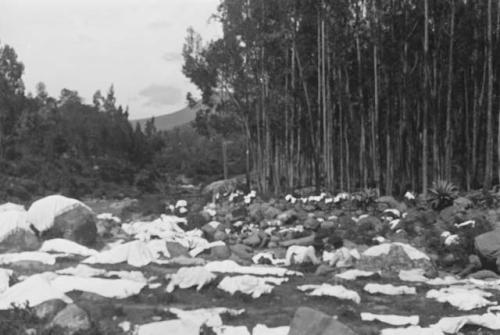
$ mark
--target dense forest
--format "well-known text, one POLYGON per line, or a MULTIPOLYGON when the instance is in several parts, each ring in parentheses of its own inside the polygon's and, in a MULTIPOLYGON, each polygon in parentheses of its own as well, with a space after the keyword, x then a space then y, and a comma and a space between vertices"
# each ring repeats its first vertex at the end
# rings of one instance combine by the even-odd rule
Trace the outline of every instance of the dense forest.
POLYGON ((205 44, 193 29, 188 31, 184 48, 184 73, 203 93, 203 102, 211 107, 214 93, 224 98, 211 113, 236 122, 245 136, 249 165, 254 169, 260 190, 279 192, 298 185, 312 185, 332 191, 376 188, 387 194, 401 194, 408 190, 426 192, 433 181, 447 180, 467 190, 482 188, 489 190, 500 179, 500 1, 435 0, 223 0, 213 17, 223 25, 223 37, 205 44))
MULTIPOLYGON (((142 193, 167 193, 180 174, 197 183, 223 177, 222 158, 222 135, 213 134, 199 135, 195 128, 189 124, 166 132, 157 131, 153 119, 147 122, 143 129, 137 124, 134 129, 128 119, 128 109, 117 105, 113 86, 104 94, 96 90, 91 104, 85 103, 75 90, 63 89, 58 98, 49 96, 44 83, 39 83, 34 94, 26 92, 22 78, 24 67, 12 46, 0 44, 0 200, 13 199, 27 201, 35 197, 55 192, 77 197, 88 196, 102 196, 113 197, 136 196, 142 193)), ((237 145, 231 147, 229 153, 232 158, 229 166, 231 173, 243 173, 245 166, 234 161, 241 156, 237 145)), ((202 121, 197 121, 198 127, 202 127, 202 121)))

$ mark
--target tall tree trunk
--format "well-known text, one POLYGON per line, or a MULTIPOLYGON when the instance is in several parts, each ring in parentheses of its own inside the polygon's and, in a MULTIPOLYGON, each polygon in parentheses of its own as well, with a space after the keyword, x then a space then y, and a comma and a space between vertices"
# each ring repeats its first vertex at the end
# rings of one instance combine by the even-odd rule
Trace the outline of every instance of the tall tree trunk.
MULTIPOLYGON (((377 32, 373 48, 373 62, 374 84, 374 108, 372 116, 371 128, 372 134, 372 148, 373 170, 375 186, 380 191, 380 165, 378 149, 378 131, 379 109, 379 82, 378 59, 378 34, 377 32)), ((378 28, 378 24, 376 3, 377 2, 373 1, 373 14, 375 17, 374 21, 375 23, 375 32, 378 28)))
POLYGON ((487 108, 487 120, 486 125, 487 129, 486 138, 487 138, 486 145, 486 151, 485 174, 484 178, 483 191, 488 191, 491 187, 493 166, 493 128, 492 119, 493 97, 493 71, 492 50, 493 46, 492 41, 492 0, 488 0, 487 19, 487 51, 488 73, 488 85, 487 108))
POLYGON ((422 141, 422 192, 425 196, 427 195, 428 181, 427 169, 428 161, 427 162, 428 154, 428 140, 427 135, 428 127, 427 125, 429 97, 428 94, 428 51, 428 22, 429 18, 428 11, 428 0, 424 0, 424 66, 424 75, 423 86, 424 94, 423 115, 422 134, 423 132, 422 141))
POLYGON ((452 133, 451 120, 452 100, 453 78, 453 47, 454 37, 455 15, 455 0, 450 0, 451 4, 450 37, 449 45, 448 62, 448 81, 447 98, 446 121, 446 127, 445 150, 445 179, 451 182, 452 158, 452 133))

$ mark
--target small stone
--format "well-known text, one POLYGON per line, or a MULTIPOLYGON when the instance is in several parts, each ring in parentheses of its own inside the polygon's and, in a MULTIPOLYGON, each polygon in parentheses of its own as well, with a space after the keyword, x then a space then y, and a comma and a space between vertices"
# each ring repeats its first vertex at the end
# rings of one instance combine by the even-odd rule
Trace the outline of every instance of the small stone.
POLYGON ((42 303, 34 307, 34 309, 36 316, 40 319, 50 320, 51 319, 60 311, 66 306, 66 303, 59 299, 52 299, 54 300, 49 300, 42 303))
POLYGON ((86 330, 91 328, 91 323, 88 314, 82 309, 78 306, 74 304, 70 304, 60 311, 54 318, 51 323, 52 326, 59 326, 68 330, 73 331, 86 330))

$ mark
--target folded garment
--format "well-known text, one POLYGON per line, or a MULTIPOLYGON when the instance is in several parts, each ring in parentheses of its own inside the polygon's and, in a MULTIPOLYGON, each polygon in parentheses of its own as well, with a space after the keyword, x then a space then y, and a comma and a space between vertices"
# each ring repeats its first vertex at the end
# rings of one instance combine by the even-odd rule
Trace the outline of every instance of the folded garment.
POLYGON ((251 335, 246 326, 230 326, 222 325, 224 326, 214 327, 213 326, 212 331, 217 335, 251 335))
POLYGON ((365 285, 364 290, 372 294, 376 294, 376 293, 388 295, 412 295, 416 294, 416 290, 414 287, 402 286, 394 286, 390 284, 380 284, 370 283, 365 285))
POLYGON ((357 269, 350 269, 334 276, 345 280, 352 280, 356 279, 360 277, 369 277, 374 276, 375 272, 359 270, 357 269))
POLYGON ((313 290, 307 294, 311 296, 332 296, 341 299, 346 300, 350 300, 358 304, 360 303, 361 299, 359 295, 356 291, 346 289, 343 285, 320 284, 322 285, 306 285, 298 286, 297 288, 302 291, 306 291, 313 290))
POLYGON ((89 248, 70 240, 59 238, 51 239, 44 242, 41 247, 39 251, 46 252, 54 252, 85 256, 90 256, 98 254, 98 251, 89 248))
POLYGON ((168 248, 167 250, 166 242, 162 240, 153 240, 146 242, 137 240, 126 243, 117 245, 108 250, 103 251, 84 260, 83 263, 92 264, 116 264, 126 262, 130 265, 137 267, 141 267, 146 265, 158 258, 162 253, 165 257, 169 257, 168 248))
POLYGON ((226 277, 219 283, 218 288, 223 290, 231 294, 238 292, 252 296, 252 298, 257 298, 264 294, 270 293, 274 288, 274 286, 268 284, 264 278, 248 275, 241 275, 243 276, 226 277))
POLYGON ((412 325, 416 326, 419 322, 419 316, 408 316, 390 315, 386 315, 367 313, 361 313, 361 319, 364 321, 373 321, 377 320, 378 321, 396 326, 412 325))
POLYGON ((54 285, 42 274, 37 274, 27 278, 23 281, 16 284, 4 291, 0 296, 0 310, 4 310, 13 308, 13 303, 17 306, 24 306, 27 302, 31 307, 36 306, 46 301, 57 299, 61 300, 67 303, 72 303, 71 299, 65 295, 63 291, 58 287, 54 285))
POLYGON ((11 253, 0 254, 0 264, 9 264, 24 261, 31 261, 38 262, 49 265, 54 265, 56 262, 56 255, 49 254, 45 252, 35 251, 25 251, 27 252, 11 253))
POLYGON ((216 275, 207 270, 202 266, 198 266, 196 267, 184 267, 179 269, 177 273, 171 276, 171 279, 166 289, 167 292, 172 292, 175 288, 177 286, 182 289, 191 287, 196 286, 198 292, 205 285, 209 283, 215 279, 216 275))
POLYGON ((380 334, 383 335, 444 335, 444 333, 439 329, 434 327, 430 327, 424 328, 417 326, 409 326, 411 327, 403 328, 391 328, 383 329, 380 334))
POLYGON ((425 277, 424 274, 425 274, 425 270, 417 268, 417 269, 404 270, 400 270, 399 275, 400 280, 404 281, 417 282, 427 282, 429 278, 425 277))
POLYGON ((123 279, 108 279, 87 277, 68 276, 64 275, 62 276, 58 276, 51 281, 52 286, 56 287, 64 292, 77 291, 91 292, 108 298, 116 298, 121 299, 138 294, 147 283, 123 279))
POLYGON ((285 326, 270 328, 265 325, 259 324, 258 324, 253 328, 252 333, 252 335, 287 335, 289 332, 290 328, 289 326, 285 326))
POLYGON ((433 326, 439 328, 444 332, 448 334, 457 334, 461 329, 461 328, 467 324, 470 325, 475 325, 487 328, 493 330, 500 330, 500 315, 489 313, 480 315, 468 315, 453 317, 445 317, 441 319, 433 326))
POLYGON ((70 267, 62 269, 56 271, 57 274, 64 275, 71 275, 81 277, 88 277, 103 276, 108 272, 104 269, 100 269, 94 268, 84 264, 79 264, 75 267, 70 267))
POLYGON ((491 293, 484 291, 467 287, 453 287, 443 288, 439 290, 431 290, 427 292, 426 297, 431 298, 443 303, 449 303, 460 310, 467 311, 474 309, 497 304, 484 298, 492 296, 491 293))
POLYGON ((290 270, 283 268, 271 266, 242 266, 231 260, 225 260, 223 261, 219 261, 209 262, 205 267, 209 272, 230 273, 248 274, 257 275, 268 275, 277 276, 294 275, 300 275, 301 277, 302 273, 290 270))

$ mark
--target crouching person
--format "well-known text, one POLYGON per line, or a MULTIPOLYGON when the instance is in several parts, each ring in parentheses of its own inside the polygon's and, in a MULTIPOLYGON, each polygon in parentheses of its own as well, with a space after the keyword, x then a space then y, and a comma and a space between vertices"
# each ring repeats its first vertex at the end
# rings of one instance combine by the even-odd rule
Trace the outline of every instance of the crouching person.
POLYGON ((299 264, 304 264, 311 263, 315 265, 321 264, 321 256, 324 249, 324 246, 321 240, 317 239, 316 238, 312 246, 297 246, 299 245, 290 246, 287 250, 285 260, 285 265, 287 266, 299 264))
POLYGON ((316 275, 326 274, 334 271, 340 268, 348 268, 354 266, 354 264, 356 259, 350 250, 344 246, 343 239, 338 236, 334 235, 329 238, 326 244, 325 249, 326 249, 323 255, 323 264, 320 265, 316 271, 316 275))
POLYGON ((474 254, 469 256, 469 263, 464 270, 457 274, 460 277, 464 277, 473 272, 481 270, 489 270, 500 274, 500 228, 492 231, 476 236, 474 240, 474 254))

